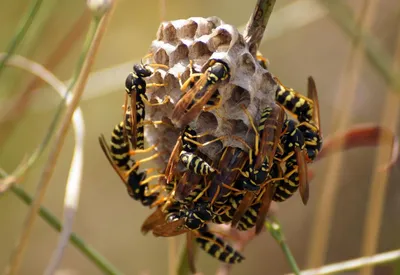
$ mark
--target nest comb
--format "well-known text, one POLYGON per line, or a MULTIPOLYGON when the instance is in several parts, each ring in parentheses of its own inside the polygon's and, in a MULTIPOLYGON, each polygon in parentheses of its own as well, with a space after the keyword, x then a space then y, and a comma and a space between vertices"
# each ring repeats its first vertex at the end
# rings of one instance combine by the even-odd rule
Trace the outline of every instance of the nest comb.
MULTIPOLYGON (((188 19, 164 22, 159 26, 157 37, 151 44, 150 51, 155 63, 166 65, 169 69, 157 69, 147 83, 164 83, 165 87, 155 87, 148 89, 148 96, 151 101, 160 101, 167 95, 172 99, 169 103, 159 106, 146 106, 146 120, 172 122, 170 118, 175 105, 182 96, 179 81, 179 75, 183 83, 190 75, 190 61, 192 61, 194 72, 203 72, 207 69, 209 61, 213 59, 222 60, 230 67, 230 81, 217 88, 223 100, 220 107, 206 112, 201 112, 199 116, 189 124, 198 133, 206 132, 210 134, 204 141, 227 135, 240 137, 247 142, 250 146, 254 146, 254 134, 248 119, 241 106, 245 106, 257 124, 262 110, 274 101, 276 86, 271 74, 258 63, 256 58, 249 52, 249 48, 242 34, 233 26, 225 23, 217 17, 204 18, 193 17, 188 19)), ((183 130, 178 124, 171 127, 162 124, 155 127, 146 127, 146 138, 150 145, 157 144, 157 151, 166 153, 162 161, 166 163, 179 135, 183 130)), ((198 149, 215 162, 223 148, 227 146, 239 147, 246 151, 246 147, 235 139, 224 139, 198 149)))

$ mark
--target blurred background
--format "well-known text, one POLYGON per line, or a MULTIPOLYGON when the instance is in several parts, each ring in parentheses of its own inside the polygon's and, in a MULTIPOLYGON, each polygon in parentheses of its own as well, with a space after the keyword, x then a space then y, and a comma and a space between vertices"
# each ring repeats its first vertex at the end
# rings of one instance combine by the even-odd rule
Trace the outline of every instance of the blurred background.
MULTIPOLYGON (((151 211, 130 199, 120 181, 101 152, 97 139, 101 132, 108 137, 115 124, 121 120, 121 107, 124 96, 124 81, 132 66, 146 53, 162 20, 173 20, 195 16, 217 16, 227 23, 240 27, 245 25, 254 8, 255 1, 223 0, 182 1, 151 1, 119 0, 103 40, 81 104, 86 126, 84 174, 79 208, 73 230, 101 253, 125 274, 166 274, 168 269, 168 240, 140 234, 140 225, 151 211)), ((270 61, 270 71, 279 77, 285 85, 305 92, 307 76, 312 75, 317 83, 324 136, 330 136, 335 126, 331 123, 341 111, 341 103, 348 99, 336 97, 350 55, 351 40, 329 16, 329 12, 317 1, 296 0, 279 0, 276 4, 260 50, 270 61), (309 4, 294 6, 303 8, 292 9, 296 1, 309 4)), ((338 192, 330 234, 326 264, 360 257, 366 209, 372 175, 376 162, 376 148, 358 148, 345 153, 339 175, 338 192)), ((79 55, 90 17, 84 1, 44 0, 37 18, 17 53, 47 66, 52 52, 62 47, 59 42, 74 28, 72 47, 62 53, 61 59, 51 70, 63 81, 70 79, 79 55)), ((28 107, 22 117, 14 116, 0 122, 0 166, 10 174, 24 157, 30 154, 43 139, 60 99, 49 87, 45 87, 34 90, 26 101, 28 107)), ((306 268, 308 253, 313 236, 311 232, 316 211, 325 205, 317 200, 325 183, 325 176, 329 167, 329 157, 311 165, 316 175, 311 184, 310 202, 304 207, 298 193, 291 199, 279 205, 278 214, 288 243, 301 269, 306 268)), ((366 60, 361 68, 349 125, 368 122, 379 123, 384 107, 384 97, 389 91, 384 80, 366 60)), ((246 261, 234 267, 232 274, 283 274, 291 271, 280 248, 268 233, 264 232, 245 248, 246 261)), ((4 270, 20 234, 28 208, 12 193, 8 192, 0 197, 0 269, 4 270)), ((400 248, 400 184, 400 167, 390 170, 378 246, 379 252, 400 248)), ((42 220, 38 218, 21 270, 21 274, 41 274, 46 266, 57 241, 58 234, 42 220)), ((389 54, 393 57, 400 28, 400 1, 388 0, 379 2, 371 32, 389 54)), ((73 136, 70 130, 43 205, 62 218, 64 190, 73 150, 73 136)), ((17 28, 18 23, 28 9, 31 1, 23 0, 16 1, 4 0, 0 4, 0 48, 4 51, 17 28)), ((9 66, 0 78, 0 111, 4 113, 13 101, 27 89, 33 77, 9 66)), ((73 274, 102 274, 99 270, 77 250, 69 244, 60 269, 69 271, 73 274)), ((20 182, 33 195, 47 156, 46 152, 20 182)), ((199 250, 198 270, 206 274, 213 274, 219 263, 199 250)), ((363 0, 345 1, 357 17, 362 11, 363 0)), ((376 274, 394 274, 390 268, 380 268, 376 274)))

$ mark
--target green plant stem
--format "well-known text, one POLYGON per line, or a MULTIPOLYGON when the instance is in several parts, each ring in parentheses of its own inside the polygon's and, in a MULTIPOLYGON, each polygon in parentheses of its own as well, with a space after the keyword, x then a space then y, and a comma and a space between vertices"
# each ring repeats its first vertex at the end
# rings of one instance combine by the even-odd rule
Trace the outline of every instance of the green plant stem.
POLYGON ((294 274, 298 275, 300 274, 300 270, 292 253, 290 249, 285 241, 285 239, 281 229, 281 226, 277 220, 272 220, 274 221, 266 221, 265 224, 266 229, 267 229, 272 236, 278 243, 281 246, 282 250, 286 257, 291 268, 294 273, 294 274))
MULTIPOLYGON (((71 233, 70 242, 83 254, 88 258, 105 274, 111 274, 115 275, 118 274, 122 274, 98 252, 94 248, 87 244, 75 233, 71 233)), ((50 211, 45 208, 41 206, 39 209, 39 213, 40 217, 44 220, 54 229, 58 232, 61 232, 62 226, 60 222, 50 211)), ((31 196, 20 187, 17 185, 13 185, 10 189, 15 195, 28 205, 31 205, 33 200, 31 196)))
POLYGON ((394 72, 392 68, 392 57, 387 53, 373 36, 369 32, 361 30, 359 25, 356 24, 355 17, 348 5, 339 0, 332 1, 330 0, 324 0, 320 2, 330 11, 329 15, 344 32, 351 38, 360 37, 362 41, 366 56, 371 64, 384 79, 388 85, 392 87, 394 92, 400 92, 400 75, 398 72, 394 72))
POLYGON ((37 1, 33 1, 31 7, 29 11, 21 21, 20 25, 19 25, 17 33, 15 35, 7 48, 7 55, 3 58, 0 61, 0 78, 4 68, 4 67, 7 61, 10 57, 12 55, 13 55, 16 49, 24 37, 31 24, 37 13, 43 1, 44 0, 35 0, 37 1))
POLYGON ((244 34, 245 39, 249 45, 249 49, 252 54, 255 55, 262 39, 269 19, 276 1, 277 0, 257 0, 255 8, 247 24, 244 34))

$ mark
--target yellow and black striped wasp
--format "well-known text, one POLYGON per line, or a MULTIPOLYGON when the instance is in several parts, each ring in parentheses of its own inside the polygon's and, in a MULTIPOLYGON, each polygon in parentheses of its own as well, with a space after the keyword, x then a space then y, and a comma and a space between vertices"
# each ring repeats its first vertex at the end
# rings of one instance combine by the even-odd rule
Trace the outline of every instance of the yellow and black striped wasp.
POLYGON ((151 67, 157 67, 167 69, 169 68, 167 66, 160 64, 145 64, 142 63, 133 65, 133 70, 127 77, 125 81, 125 86, 126 94, 124 106, 124 114, 126 114, 128 106, 128 97, 130 98, 131 118, 130 120, 132 123, 129 128, 126 128, 126 133, 131 143, 133 149, 144 149, 144 127, 141 123, 145 118, 145 104, 151 106, 157 106, 165 104, 169 102, 169 98, 167 95, 161 103, 149 103, 146 93, 147 88, 152 87, 161 87, 165 85, 161 83, 151 83, 147 84, 144 78, 149 77, 153 74, 151 67))
POLYGON ((286 87, 275 77, 278 87, 276 93, 276 101, 283 105, 282 106, 296 117, 300 123, 297 127, 298 127, 303 134, 305 139, 307 155, 307 162, 312 162, 316 157, 322 146, 322 133, 320 125, 319 103, 317 91, 314 79, 311 77, 308 78, 308 91, 307 98, 294 90, 286 87))
MULTIPOLYGON (((260 190, 260 187, 265 184, 270 179, 269 172, 273 164, 276 150, 279 143, 285 116, 283 109, 278 104, 274 104, 267 107, 262 112, 258 128, 255 125, 253 119, 246 109, 244 110, 255 133, 255 151, 249 146, 249 159, 244 168, 245 169, 238 169, 241 174, 236 183, 237 187, 245 192, 245 194, 241 200, 232 219, 232 226, 235 227, 252 204, 260 190)), ((263 208, 267 212, 269 207, 272 189, 267 185, 267 189, 269 192, 269 197, 264 197, 265 202, 263 208)))
POLYGON ((214 96, 219 86, 229 79, 230 75, 230 71, 228 65, 222 61, 213 59, 209 61, 209 66, 205 73, 199 74, 195 73, 191 75, 188 80, 187 79, 180 89, 184 89, 190 85, 191 87, 177 103, 172 114, 172 121, 179 127, 184 127, 197 117, 203 109, 203 108, 214 96), (200 76, 193 86, 193 79, 200 76))
MULTIPOLYGON (((150 192, 148 183, 152 180, 157 178, 166 177, 162 174, 154 175, 147 178, 147 174, 154 169, 149 169, 146 171, 139 173, 138 170, 140 164, 158 157, 158 153, 148 158, 136 161, 130 157, 134 154, 148 152, 154 149, 154 145, 146 150, 139 150, 131 151, 129 144, 124 138, 123 132, 124 126, 124 122, 121 122, 116 125, 112 133, 111 142, 109 147, 103 135, 99 136, 99 141, 101 148, 110 164, 126 186, 128 193, 133 199, 138 200, 145 206, 149 206, 155 201, 158 196, 158 192, 150 192)), ((129 114, 127 114, 126 118, 130 118, 129 114)))

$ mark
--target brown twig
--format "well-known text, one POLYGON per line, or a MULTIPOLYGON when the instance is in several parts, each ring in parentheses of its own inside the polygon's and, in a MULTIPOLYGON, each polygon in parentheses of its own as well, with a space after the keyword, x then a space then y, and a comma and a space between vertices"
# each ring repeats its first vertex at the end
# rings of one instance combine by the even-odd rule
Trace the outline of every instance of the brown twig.
POLYGON ((248 22, 245 30, 243 36, 244 34, 245 39, 249 46, 250 53, 251 53, 255 56, 258 48, 262 39, 269 19, 276 1, 277 0, 257 0, 255 8, 248 22))
MULTIPOLYGON (((340 148, 338 154, 334 155, 326 167, 329 167, 327 171, 317 209, 312 228, 311 236, 313 236, 310 247, 307 264, 308 267, 320 266, 324 265, 328 244, 329 234, 331 226, 334 208, 339 182, 338 178, 340 174, 341 166, 343 162, 343 154, 340 148)), ((353 47, 345 69, 342 75, 340 88, 338 89, 336 102, 340 102, 341 110, 339 118, 332 115, 331 127, 333 131, 337 130, 342 132, 349 127, 351 120, 351 110, 355 97, 355 92, 359 77, 359 73, 363 62, 363 53, 364 49, 361 38, 361 34, 353 38, 353 47), (346 98, 345 102, 342 98, 346 98)), ((374 0, 364 1, 364 4, 359 21, 361 30, 365 30, 369 29, 373 21, 374 15, 378 1, 374 0)), ((339 148, 344 146, 340 143, 339 148)))
MULTIPOLYGON (((84 90, 90 70, 92 66, 102 38, 104 34, 107 24, 112 13, 112 9, 102 17, 95 16, 92 22, 91 28, 88 33, 90 37, 87 40, 88 45, 84 44, 84 51, 82 54, 83 59, 83 64, 79 64, 77 73, 78 75, 75 85, 71 86, 72 94, 71 102, 65 113, 61 123, 61 125, 56 135, 54 145, 51 151, 39 182, 36 195, 26 219, 23 233, 21 235, 19 242, 11 260, 11 264, 8 273, 11 274, 18 274, 18 270, 27 246, 28 241, 32 231, 34 222, 36 221, 37 213, 43 200, 57 161, 60 152, 66 136, 71 120, 73 114, 79 102, 84 90)), ((113 8, 113 1, 111 1, 111 5, 113 8)))

